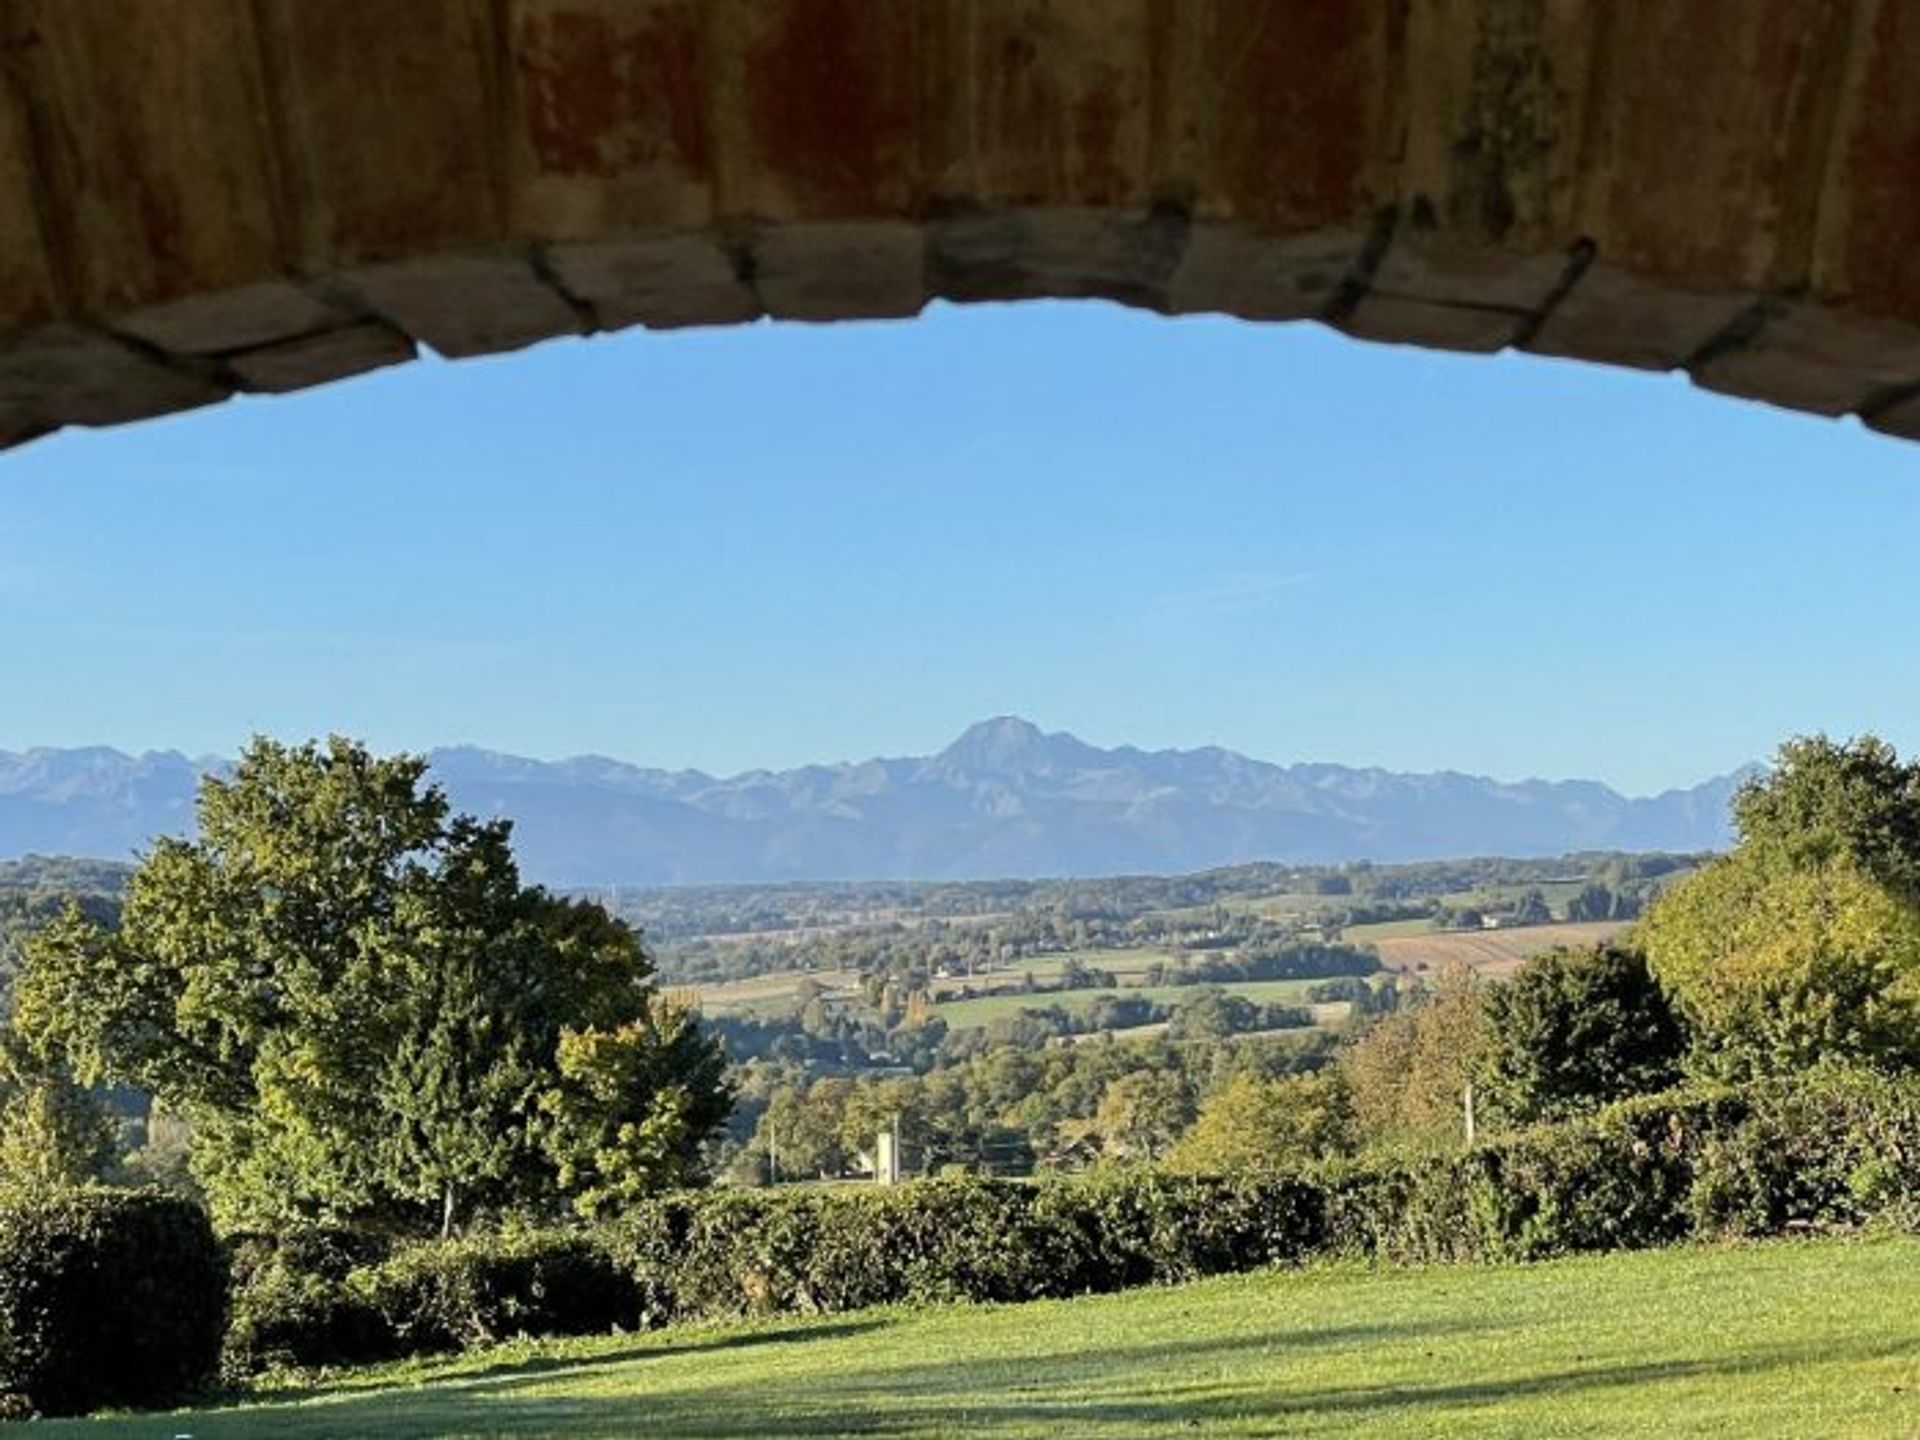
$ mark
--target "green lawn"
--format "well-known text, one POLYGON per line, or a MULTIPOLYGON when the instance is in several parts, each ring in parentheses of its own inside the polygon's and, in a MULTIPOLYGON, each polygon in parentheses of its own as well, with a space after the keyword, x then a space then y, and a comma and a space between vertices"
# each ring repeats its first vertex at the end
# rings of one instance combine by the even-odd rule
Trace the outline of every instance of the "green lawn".
MULTIPOLYGON (((1022 1010, 1048 1008, 1057 1004, 1070 1013, 1082 1013, 1102 997, 1140 997, 1158 1004, 1174 1005, 1201 992, 1204 987, 1191 985, 1150 987, 1140 986, 1043 992, 1009 992, 938 1003, 934 1012, 954 1030, 984 1026, 998 1018, 1016 1014, 1022 1010)), ((1262 1004, 1277 1001, 1292 1003, 1301 1001, 1308 987, 1322 982, 1311 980, 1273 980, 1224 983, 1216 987, 1262 1004)))
POLYGON ((1920 1238, 1681 1250, 1585 1258, 1531 1267, 1315 1270, 1224 1279, 1171 1289, 1021 1306, 894 1311, 515 1348, 465 1359, 363 1374, 312 1397, 141 1419, 35 1425, 44 1440, 161 1440, 184 1434, 199 1440, 418 1440, 422 1437, 776 1437, 794 1435, 1061 1437, 1191 1434, 1385 1437, 1506 1436, 1894 1437, 1920 1435, 1920 1238))

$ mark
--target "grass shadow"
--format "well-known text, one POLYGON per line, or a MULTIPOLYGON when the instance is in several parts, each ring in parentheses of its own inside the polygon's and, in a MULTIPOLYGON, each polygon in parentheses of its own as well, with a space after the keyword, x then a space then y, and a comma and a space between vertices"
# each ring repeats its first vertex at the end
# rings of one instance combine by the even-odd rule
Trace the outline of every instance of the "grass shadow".
MULTIPOLYGON (((887 1327, 888 1319, 862 1318, 826 1323, 745 1332, 731 1331, 701 1338, 665 1340, 634 1336, 631 1343, 591 1355, 537 1354, 475 1365, 464 1363, 459 1355, 428 1356, 388 1366, 334 1373, 311 1382, 295 1381, 209 1397, 213 1409, 229 1410, 245 1406, 290 1404, 362 1394, 397 1384, 450 1390, 541 1383, 567 1373, 586 1373, 610 1367, 679 1356, 844 1338, 887 1327)), ((682 1328, 672 1333, 681 1337, 694 1333, 682 1328)))

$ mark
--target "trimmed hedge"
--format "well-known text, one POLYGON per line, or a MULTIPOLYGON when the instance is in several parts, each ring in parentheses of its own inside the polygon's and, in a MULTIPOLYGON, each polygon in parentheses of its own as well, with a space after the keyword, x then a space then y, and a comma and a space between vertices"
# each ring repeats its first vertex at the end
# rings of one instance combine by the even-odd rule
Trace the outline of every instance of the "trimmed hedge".
POLYGON ((1071 1239, 1034 1213, 1031 1186, 968 1180, 932 1180, 890 1189, 827 1191, 723 1191, 682 1193, 653 1202, 604 1228, 608 1245, 638 1282, 649 1322, 796 1311, 825 1313, 881 1304, 973 1300, 1010 1300, 1061 1293, 1060 1275, 1072 1269, 1071 1239))
POLYGON ((0 1211, 0 1387, 11 1396, 10 1407, 51 1415, 81 1414, 104 1407, 151 1407, 178 1403, 216 1375, 227 1308, 228 1261, 201 1208, 161 1191, 90 1188, 13 1202, 0 1211))
POLYGON ((1920 1077, 1894 1079, 1870 1072, 1836 1070, 1796 1083, 1761 1084, 1747 1088, 1739 1124, 1719 1127, 1704 1138, 1689 1197, 1691 1220, 1701 1233, 1756 1237, 1812 1228, 1852 1227, 1878 1221, 1920 1230, 1920 1077))
POLYGON ((540 1231, 409 1244, 394 1250, 382 1242, 337 1231, 304 1231, 280 1238, 249 1236, 235 1245, 233 1317, 223 1367, 233 1378, 273 1367, 325 1367, 476 1347, 518 1336, 562 1336, 638 1328, 641 1321, 640 1295, 632 1275, 592 1233, 540 1231))
POLYGON ((349 1276, 349 1286, 379 1317, 398 1355, 474 1348, 518 1335, 555 1336, 600 1333, 638 1328, 640 1301, 633 1277, 589 1234, 562 1232, 527 1233, 411 1245, 380 1264, 349 1276))
POLYGON ((1164 1284, 1302 1260, 1325 1248, 1325 1191, 1316 1176, 1282 1173, 1211 1176, 1174 1175, 1152 1171, 1122 1171, 1051 1183, 1034 1192, 1033 1215, 1048 1227, 1071 1237, 1073 1268, 1061 1277, 1063 1294, 1100 1293, 1147 1284, 1164 1284))
POLYGON ((1588 1120, 1500 1136, 1467 1151, 1348 1164, 1326 1174, 1329 1248, 1338 1253, 1404 1262, 1531 1260, 1576 1252, 1640 1248, 1678 1241, 1700 1230, 1692 1199, 1697 1175, 1711 1138, 1740 1125, 1746 1103, 1735 1094, 1677 1094, 1626 1101, 1588 1120))
POLYGON ((232 1238, 232 1311, 222 1362, 223 1371, 234 1378, 277 1366, 326 1366, 372 1362, 399 1354, 391 1329, 366 1293, 347 1282, 356 1270, 379 1263, 388 1253, 388 1245, 378 1238, 338 1229, 305 1229, 278 1235, 250 1234, 232 1238))
POLYGON ((310 1365, 448 1349, 520 1334, 560 1334, 786 1312, 828 1313, 881 1304, 1020 1300, 1103 1292, 1335 1256, 1417 1262, 1516 1260, 1875 1221, 1920 1225, 1920 1082, 1842 1073, 1737 1090, 1678 1092, 1626 1101, 1588 1120, 1518 1132, 1461 1152, 1379 1157, 1313 1170, 1205 1178, 1133 1169, 1051 1181, 928 1180, 888 1189, 691 1191, 657 1199, 596 1230, 426 1244, 354 1261, 338 1242, 306 1241, 243 1273, 231 1354, 239 1365, 274 1360, 310 1365))

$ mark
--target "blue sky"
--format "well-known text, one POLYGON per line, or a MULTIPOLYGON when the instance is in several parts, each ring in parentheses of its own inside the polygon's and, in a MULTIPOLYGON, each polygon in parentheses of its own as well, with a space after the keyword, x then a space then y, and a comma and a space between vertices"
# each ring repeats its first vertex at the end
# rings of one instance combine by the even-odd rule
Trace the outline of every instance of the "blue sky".
POLYGON ((972 719, 1012 711, 1101 744, 1226 745, 1266 758, 1605 779, 1638 794, 1756 759, 1793 730, 1877 730, 1906 749, 1920 735, 1920 446, 1694 391, 1681 380, 1522 357, 1460 357, 1360 344, 1319 328, 1156 317, 1100 305, 935 308, 913 323, 624 334, 454 365, 432 360, 291 397, 248 400, 122 430, 67 433, 0 456, 0 596, 9 653, 0 748, 91 743, 229 753, 254 730, 295 738, 337 729, 394 749, 465 741, 545 757, 585 752, 721 771, 936 749, 972 719))

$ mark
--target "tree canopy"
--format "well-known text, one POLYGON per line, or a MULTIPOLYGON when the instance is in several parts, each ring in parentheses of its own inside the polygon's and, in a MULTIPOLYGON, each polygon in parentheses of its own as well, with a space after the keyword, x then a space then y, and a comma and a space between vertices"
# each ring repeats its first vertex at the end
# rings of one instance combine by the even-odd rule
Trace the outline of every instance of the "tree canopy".
POLYGON ((1677 885, 1655 903, 1643 930, 1650 964, 1695 1031, 1694 1066, 1707 1073, 1731 1077, 1794 1070, 1825 1059, 1904 1067, 1920 1061, 1920 766, 1902 761, 1888 744, 1868 734, 1842 743, 1820 736, 1795 738, 1780 747, 1773 770, 1748 780, 1733 802, 1739 843, 1731 853, 1677 885))
POLYGON ((1780 848, 1791 863, 1812 867, 1834 857, 1844 858, 1875 879, 1912 898, 1920 899, 1920 762, 1902 762, 1891 746, 1870 733, 1841 743, 1823 735, 1796 737, 1780 746, 1772 770, 1749 778, 1734 797, 1733 812, 1741 848, 1780 848))
POLYGON ((1177 1171, 1218 1174, 1294 1165, 1346 1150, 1349 1131, 1346 1093, 1337 1073, 1329 1070, 1311 1074, 1269 1077, 1243 1072, 1230 1078, 1201 1104, 1196 1120, 1167 1155, 1168 1167, 1177 1171))
POLYGON ((1704 1072, 1728 1079, 1798 1070, 1828 1059, 1903 1066, 1920 1059, 1920 913, 1911 901, 1841 854, 1799 863, 1777 847, 1738 850, 1677 887, 1655 906, 1643 929, 1647 952, 1663 985, 1672 993, 1695 1032, 1694 1065, 1704 1072))
POLYGON ((633 931, 598 908, 521 884, 506 823, 455 815, 417 756, 378 757, 339 737, 322 746, 254 741, 229 778, 203 782, 196 840, 161 839, 133 874, 117 931, 72 910, 33 938, 17 990, 16 1027, 41 1054, 60 1056, 83 1082, 135 1084, 193 1123, 193 1168, 225 1223, 271 1225, 305 1219, 444 1230, 491 1215, 597 1208, 642 1189, 688 1178, 729 1106, 719 1051, 650 984, 651 967, 633 931))
POLYGON ((1479 1081, 1492 1115, 1515 1125, 1563 1119, 1630 1095, 1664 1088, 1677 1080, 1688 1037, 1641 954, 1620 944, 1592 948, 1554 950, 1526 961, 1508 982, 1489 987, 1485 994, 1487 1019, 1479 1081))

